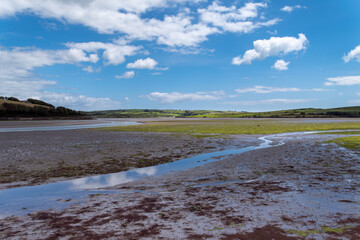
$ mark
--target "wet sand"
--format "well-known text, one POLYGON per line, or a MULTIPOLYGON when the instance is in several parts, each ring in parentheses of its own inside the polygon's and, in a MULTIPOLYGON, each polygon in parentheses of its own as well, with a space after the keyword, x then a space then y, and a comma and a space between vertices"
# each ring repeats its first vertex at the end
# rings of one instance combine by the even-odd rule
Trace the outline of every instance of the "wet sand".
POLYGON ((229 148, 248 146, 258 142, 256 136, 230 136, 226 139, 220 138, 205 138, 193 137, 184 134, 115 132, 108 132, 91 130, 72 130, 24 132, 0 133, 0 189, 12 187, 24 186, 94 175, 118 172, 134 168, 152 166, 181 159, 203 153, 229 148))
MULTIPOLYGON (((59 238, 70 239, 233 239, 360 239, 360 209, 359 188, 360 184, 359 151, 341 148, 334 144, 325 144, 321 142, 334 137, 325 135, 308 135, 288 138, 285 145, 272 148, 256 150, 233 156, 221 161, 159 177, 150 177, 142 180, 113 187, 127 193, 99 194, 93 195, 85 201, 62 211, 44 211, 32 213, 23 217, 10 217, 0 220, 0 238, 17 239, 23 237, 29 239, 59 238)), ((72 199, 59 199, 59 201, 72 201, 72 199)))

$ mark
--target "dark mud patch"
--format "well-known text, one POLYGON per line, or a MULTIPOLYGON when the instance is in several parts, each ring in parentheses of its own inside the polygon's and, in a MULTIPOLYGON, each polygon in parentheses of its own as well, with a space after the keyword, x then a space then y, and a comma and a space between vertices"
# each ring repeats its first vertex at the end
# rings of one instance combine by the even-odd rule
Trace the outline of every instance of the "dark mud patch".
POLYGON ((147 213, 151 213, 155 211, 158 211, 167 206, 169 205, 163 203, 159 203, 158 201, 158 198, 152 197, 144 197, 139 204, 135 205, 132 209, 133 210, 141 211, 147 213))
POLYGON ((204 234, 199 234, 193 233, 188 235, 187 234, 187 239, 196 240, 202 240, 206 239, 214 237, 212 236, 214 235, 204 234))
POLYGON ((267 181, 265 182, 260 182, 248 183, 245 185, 252 189, 254 194, 261 193, 283 192, 285 192, 294 191, 290 188, 281 186, 282 182, 267 181))
POLYGON ((250 240, 248 239, 255 240, 273 239, 280 240, 291 240, 300 239, 302 238, 288 236, 286 232, 282 229, 276 226, 272 225, 267 225, 261 228, 255 228, 253 232, 243 233, 230 234, 226 234, 222 235, 221 239, 226 240, 250 240))
POLYGON ((125 232, 123 235, 124 239, 135 240, 141 239, 141 238, 145 237, 150 238, 153 236, 157 235, 161 232, 161 228, 164 225, 154 224, 150 226, 140 230, 141 231, 133 232, 125 232))
POLYGON ((187 202, 185 205, 185 210, 193 213, 199 216, 211 216, 212 214, 212 210, 216 207, 208 203, 199 201, 193 201, 191 202, 187 202))

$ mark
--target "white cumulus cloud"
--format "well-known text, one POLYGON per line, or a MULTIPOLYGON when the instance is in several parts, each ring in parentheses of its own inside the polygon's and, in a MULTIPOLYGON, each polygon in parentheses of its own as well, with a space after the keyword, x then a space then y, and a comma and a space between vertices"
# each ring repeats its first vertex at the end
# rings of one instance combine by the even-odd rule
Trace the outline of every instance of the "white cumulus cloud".
POLYGON ((277 60, 272 67, 273 68, 279 71, 283 71, 288 70, 288 66, 290 63, 291 62, 286 62, 283 60, 277 60))
POLYGON ((133 71, 128 71, 123 74, 121 75, 116 75, 115 78, 120 79, 129 79, 134 77, 135 76, 135 72, 133 71))
POLYGON ((359 62, 360 62, 360 45, 355 48, 356 49, 351 50, 348 54, 343 57, 343 58, 346 63, 353 59, 354 59, 359 62))
POLYGON ((126 67, 128 68, 141 69, 147 69, 151 70, 155 68, 158 64, 158 62, 151 58, 148 58, 144 59, 139 59, 137 60, 133 63, 128 63, 126 67))
POLYGON ((267 7, 267 3, 247 3, 242 7, 227 7, 223 6, 217 1, 206 7, 198 10, 196 14, 189 9, 184 7, 184 4, 198 4, 201 0, 192 1, 188 0, 124 0, 117 1, 113 0, 80 0, 76 1, 62 0, 2 0, 0 7, 0 17, 10 17, 20 13, 31 13, 46 19, 55 19, 70 24, 80 24, 90 28, 102 34, 120 34, 131 40, 142 40, 155 41, 159 44, 163 44, 172 47, 196 47, 202 42, 207 40, 209 35, 220 33, 223 31, 240 32, 245 33, 250 32, 257 28, 269 26, 276 24, 280 19, 263 20, 264 16, 258 13, 259 9, 263 9, 267 7), (169 11, 162 15, 157 17, 143 17, 144 13, 155 9, 164 8, 172 8, 177 5, 181 10, 174 14, 167 14, 169 11))
POLYGON ((174 92, 168 93, 154 92, 149 94, 145 96, 142 96, 148 98, 149 100, 156 101, 163 103, 172 103, 191 100, 191 101, 204 100, 215 100, 220 99, 224 96, 224 92, 222 91, 215 91, 211 92, 206 92, 186 93, 174 92))
POLYGON ((162 19, 152 18, 142 18, 140 13, 144 13, 155 8, 166 7, 171 3, 182 3, 187 2, 182 0, 138 0, 124 1, 102 0, 85 0, 79 1, 57 0, 2 0, 0 7, 0 17, 5 17, 12 16, 18 13, 32 13, 44 18, 56 19, 62 21, 72 24, 81 24, 91 28, 102 34, 124 34, 128 39, 150 40, 155 40, 160 44, 164 44, 170 46, 195 46, 201 42, 207 40, 208 35, 218 32, 217 28, 211 27, 206 24, 192 22, 193 18, 184 11, 176 15, 165 15, 162 19))
POLYGON ((359 85, 360 85, 360 76, 341 76, 339 77, 327 78, 327 82, 325 82, 325 85, 328 86, 340 85, 342 86, 359 85))
POLYGON ((73 49, 76 49, 81 51, 85 51, 91 53, 96 53, 96 56, 99 50, 103 50, 103 54, 102 54, 105 64, 109 64, 116 65, 123 63, 125 61, 125 57, 135 55, 142 48, 138 46, 126 45, 126 42, 113 43, 93 42, 84 42, 82 43, 66 43, 65 45, 73 49))
POLYGON ((291 52, 297 52, 306 49, 308 42, 307 37, 303 34, 298 34, 299 38, 291 37, 272 37, 269 39, 257 40, 253 42, 254 48, 246 51, 244 55, 233 58, 232 63, 233 65, 250 64, 254 60, 261 59, 259 60, 272 56, 276 56, 282 54, 287 54, 291 52))
POLYGON ((202 21, 208 24, 212 24, 213 26, 221 28, 224 31, 244 33, 250 32, 257 28, 264 26, 270 26, 276 24, 280 19, 273 19, 265 22, 253 20, 259 16, 258 12, 260 8, 266 8, 268 4, 264 3, 255 3, 251 2, 247 3, 242 7, 238 8, 235 6, 228 7, 219 5, 217 0, 215 1, 205 9, 199 9, 200 17, 202 21))

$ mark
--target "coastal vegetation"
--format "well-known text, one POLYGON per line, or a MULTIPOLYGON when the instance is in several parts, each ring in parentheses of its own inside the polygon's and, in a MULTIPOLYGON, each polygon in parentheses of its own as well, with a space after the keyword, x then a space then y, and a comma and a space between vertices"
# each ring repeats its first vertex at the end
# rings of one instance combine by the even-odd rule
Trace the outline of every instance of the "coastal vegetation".
POLYGON ((51 104, 45 102, 40 100, 30 98, 24 101, 20 101, 20 100, 14 97, 0 97, 0 118, 5 119, 12 118, 47 117, 54 118, 62 117, 85 117, 85 113, 80 111, 76 111, 62 106, 56 107, 51 104))
POLYGON ((189 134, 269 134, 291 132, 314 131, 339 130, 356 129, 360 129, 360 122, 342 121, 344 122, 314 121, 299 121, 287 119, 280 120, 259 119, 255 120, 237 119, 224 119, 218 120, 214 119, 200 120, 182 120, 161 121, 157 121, 147 122, 141 125, 125 126, 103 128, 99 128, 108 131, 123 131, 156 132, 186 133, 189 134))

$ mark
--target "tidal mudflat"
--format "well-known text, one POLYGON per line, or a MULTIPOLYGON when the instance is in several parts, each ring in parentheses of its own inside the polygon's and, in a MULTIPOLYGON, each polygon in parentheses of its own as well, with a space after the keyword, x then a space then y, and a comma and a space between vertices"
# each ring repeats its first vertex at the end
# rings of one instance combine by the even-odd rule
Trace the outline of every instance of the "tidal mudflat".
MULTIPOLYGON (((115 132, 87 129, 79 130, 39 131, 9 132, 0 133, 0 188, 31 185, 68 179, 85 176, 118 172, 134 168, 152 166, 181 159, 201 153, 228 148, 233 148, 252 145, 259 140, 255 136, 251 137, 237 136, 222 138, 207 138, 193 137, 186 134, 163 133, 115 132)), ((38 123, 33 124, 24 121, 24 128, 40 127, 38 123)), ((52 122, 52 128, 72 123, 59 122, 59 126, 52 122)), ((110 121, 101 121, 99 127, 110 121)), ((15 128, 16 123, 10 125, 15 128)))
MULTIPOLYGON (((17 239, 22 237, 30 239, 47 238, 55 238, 164 239, 356 239, 360 238, 359 175, 359 148, 348 149, 328 140, 349 136, 340 134, 297 134, 285 136, 272 136, 271 139, 275 145, 283 140, 284 145, 250 151, 180 172, 174 172, 163 176, 151 177, 110 187, 111 193, 94 194, 82 201, 60 211, 50 210, 32 212, 24 216, 7 217, 0 220, 0 234, 2 238, 17 239)), ((59 168, 59 163, 54 161, 61 161, 63 165, 85 166, 88 161, 99 164, 105 162, 105 157, 113 154, 124 157, 122 161, 110 162, 100 168, 108 165, 110 169, 129 158, 134 164, 128 168, 135 168, 151 162, 154 157, 165 156, 171 161, 191 155, 223 149, 257 145, 261 142, 258 138, 262 133, 257 129, 262 127, 266 131, 275 131, 279 123, 263 120, 243 123, 230 120, 231 127, 219 122, 204 121, 174 120, 169 123, 151 122, 142 126, 128 127, 119 131, 99 130, 77 130, 52 132, 22 133, 11 133, 1 134, 1 144, 9 148, 18 142, 15 148, 29 151, 27 156, 21 155, 22 151, 18 150, 18 157, 23 156, 21 163, 35 158, 27 164, 28 172, 37 169, 59 168), (232 133, 246 130, 258 133, 255 135, 236 135, 232 133), (55 153, 45 152, 51 145, 55 153), (159 128, 166 128, 170 133, 160 132, 159 128), (33 151, 25 149, 26 145, 33 146, 33 151), (43 162, 36 167, 29 167, 39 161, 43 162), (137 131, 133 128, 146 128, 146 131, 137 131), (140 156, 130 158, 141 150, 140 156), (174 126, 184 132, 172 130, 174 126), (72 147, 76 143, 84 148, 72 147), (155 132, 148 129, 157 128, 155 132)), ((349 129, 359 129, 359 122, 331 123, 327 122, 305 123, 311 125, 297 125, 293 120, 283 121, 286 129, 291 131, 290 127, 303 130, 312 130, 349 129)), ((17 158, 7 158, 12 167, 20 165, 17 158)), ((91 169, 84 168, 79 176, 92 174, 91 169)), ((51 176, 32 183, 39 183, 55 179, 51 176)), ((62 179, 71 178, 78 175, 70 175, 58 174, 62 179)), ((57 200, 72 202, 73 198, 57 200)))

